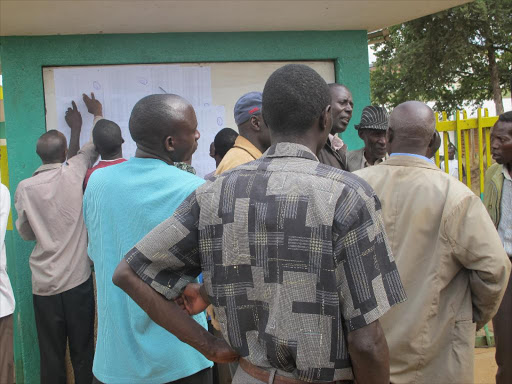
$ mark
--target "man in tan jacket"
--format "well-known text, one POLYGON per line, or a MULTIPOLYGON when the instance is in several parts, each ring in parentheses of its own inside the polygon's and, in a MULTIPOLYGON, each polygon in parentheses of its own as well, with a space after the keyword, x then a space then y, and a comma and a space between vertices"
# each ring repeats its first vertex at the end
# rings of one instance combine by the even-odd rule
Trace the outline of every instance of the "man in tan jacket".
POLYGON ((380 319, 389 346, 391 383, 473 383, 473 354, 475 331, 489 321, 496 312, 504 293, 510 272, 510 264, 497 232, 482 203, 464 184, 440 170, 426 156, 428 149, 435 144, 435 123, 433 111, 423 103, 413 101, 404 103, 395 108, 391 116, 387 136, 390 159, 379 165, 355 172, 372 186, 381 201, 385 227, 408 298, 407 302, 392 309, 380 319))

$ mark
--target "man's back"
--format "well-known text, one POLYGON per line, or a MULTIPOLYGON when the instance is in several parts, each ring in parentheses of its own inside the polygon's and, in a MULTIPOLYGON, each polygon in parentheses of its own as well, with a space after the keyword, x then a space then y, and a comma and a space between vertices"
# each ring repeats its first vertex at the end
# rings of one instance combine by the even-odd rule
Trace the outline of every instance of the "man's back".
MULTIPOLYGON (((116 166, 97 170, 89 181, 84 198, 84 215, 89 234, 89 254, 95 265, 98 297, 98 334, 93 371, 98 380, 109 383, 159 383, 173 381, 193 374, 213 365, 199 353, 150 320, 146 313, 118 288, 113 285, 111 280, 115 268, 126 252, 153 228, 172 214, 178 205, 204 181, 199 178, 156 159, 133 158, 116 166)), ((195 319, 206 328, 205 315, 200 314, 195 319)))
POLYGON ((399 276, 388 248, 380 217, 378 200, 366 183, 353 175, 319 163, 314 154, 304 146, 288 143, 281 143, 270 148, 264 157, 218 176, 213 182, 205 184, 186 200, 172 217, 139 243, 130 253, 128 262, 154 288, 171 300, 188 277, 198 273, 201 263, 206 289, 212 300, 224 337, 237 352, 256 366, 278 368, 278 374, 315 382, 353 378, 346 335, 375 321, 392 306, 405 299, 399 276), (199 250, 188 248, 199 230, 199 250), (158 257, 174 257, 155 265, 158 257), (176 227, 184 229, 176 234, 176 227))
POLYGON ((88 168, 93 164, 97 157, 94 146, 88 143, 65 166, 58 163, 43 165, 37 169, 33 176, 20 182, 16 190, 15 201, 18 217, 16 224, 19 233, 25 240, 35 240, 36 244, 30 258, 30 265, 32 272, 33 293, 42 296, 58 294, 75 287, 87 280, 91 273, 90 264, 87 255, 87 234, 82 215, 83 181, 88 168))
POLYGON ((500 293, 510 267, 496 232, 480 200, 463 184, 441 171, 429 161, 410 156, 392 156, 386 163, 355 172, 372 186, 381 201, 384 221, 389 240, 408 298, 408 302, 387 313, 381 321, 390 350, 391 382, 396 383, 433 382, 468 383, 473 382, 473 351, 475 331, 475 320, 481 327, 495 312, 501 298, 500 293))

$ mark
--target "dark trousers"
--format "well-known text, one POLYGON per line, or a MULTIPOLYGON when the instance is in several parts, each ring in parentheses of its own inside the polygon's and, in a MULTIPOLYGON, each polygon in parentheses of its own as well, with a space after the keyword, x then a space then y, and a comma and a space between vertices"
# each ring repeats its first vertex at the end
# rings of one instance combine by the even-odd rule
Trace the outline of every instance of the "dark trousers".
POLYGON ((10 384, 14 383, 14 370, 13 347, 13 314, 0 318, 0 383, 5 384, 10 384))
POLYGON ((493 326, 495 338, 496 352, 495 356, 498 367, 496 378, 496 384, 508 384, 512 383, 512 301, 512 279, 509 279, 508 286, 498 311, 493 320, 493 326))
MULTIPOLYGON (((171 382, 166 384, 212 384, 212 370, 213 369, 210 368, 200 371, 193 375, 171 382)), ((103 383, 99 381, 95 376, 92 384, 111 384, 109 383, 103 383)))
POLYGON ((66 384, 66 367, 65 363, 66 345, 69 341, 70 356, 76 384, 90 384, 93 378, 92 371, 94 352, 94 327, 95 311, 92 275, 87 281, 76 287, 59 294, 48 296, 33 295, 34 312, 40 351, 40 362, 41 384, 66 384))

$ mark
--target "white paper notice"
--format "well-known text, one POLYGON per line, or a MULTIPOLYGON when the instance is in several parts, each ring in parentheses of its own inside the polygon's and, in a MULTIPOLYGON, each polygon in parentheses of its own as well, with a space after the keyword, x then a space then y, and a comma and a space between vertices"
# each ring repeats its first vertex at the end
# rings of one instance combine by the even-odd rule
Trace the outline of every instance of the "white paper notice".
POLYGON ((80 143, 81 147, 90 139, 92 131, 93 116, 88 113, 81 94, 94 92, 96 98, 102 103, 104 117, 115 122, 121 127, 124 139, 123 154, 126 159, 135 155, 136 146, 129 133, 129 118, 134 105, 142 98, 151 94, 171 93, 180 95, 191 103, 196 111, 198 122, 198 128, 201 134, 197 150, 193 157, 193 165, 201 177, 215 169, 215 162, 209 155, 209 147, 216 133, 224 126, 224 108, 212 105, 211 78, 211 68, 207 66, 183 66, 175 64, 164 64, 160 65, 130 65, 95 67, 54 68, 55 95, 58 120, 58 127, 48 127, 48 129, 57 129, 64 133, 69 142, 70 131, 64 119, 65 112, 73 99, 82 115, 83 123, 80 143))
POLYGON ((192 165, 196 170, 198 176, 203 177, 216 169, 215 160, 209 156, 211 143, 212 143, 217 132, 224 127, 224 107, 220 106, 213 107, 202 107, 196 108, 196 112, 198 121, 198 129, 201 135, 200 139, 198 142, 198 147, 192 158, 192 165))

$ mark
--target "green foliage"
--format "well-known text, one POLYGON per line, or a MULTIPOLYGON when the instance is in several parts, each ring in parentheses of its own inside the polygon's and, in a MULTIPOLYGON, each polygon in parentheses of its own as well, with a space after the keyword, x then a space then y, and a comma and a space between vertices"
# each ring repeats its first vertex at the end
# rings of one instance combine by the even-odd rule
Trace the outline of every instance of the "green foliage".
POLYGON ((435 101, 434 110, 452 111, 465 107, 476 107, 486 100, 493 99, 493 87, 490 71, 490 51, 495 54, 499 75, 499 84, 493 84, 500 87, 502 92, 510 87, 512 60, 512 0, 477 0, 471 3, 399 25, 390 28, 390 40, 376 45, 376 63, 371 75, 372 103, 393 107, 407 100, 435 101))

